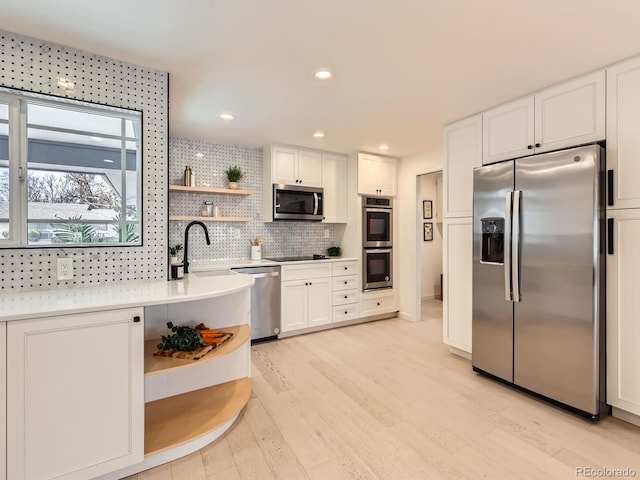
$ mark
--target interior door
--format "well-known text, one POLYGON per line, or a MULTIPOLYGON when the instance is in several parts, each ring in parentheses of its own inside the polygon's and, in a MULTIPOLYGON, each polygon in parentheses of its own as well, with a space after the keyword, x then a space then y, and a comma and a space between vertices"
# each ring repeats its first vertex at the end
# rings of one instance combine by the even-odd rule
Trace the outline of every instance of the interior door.
POLYGON ((520 271, 521 301, 514 304, 514 383, 545 396, 587 412, 597 412, 596 394, 598 353, 596 346, 599 306, 594 291, 595 279, 599 278, 598 189, 599 146, 590 146, 516 160, 515 189, 522 191, 520 219, 520 271))
POLYGON ((510 208, 509 204, 514 181, 514 161, 510 161, 474 169, 473 249, 473 281, 472 356, 473 366, 510 382, 513 380, 513 309, 510 292, 510 253, 509 249, 510 229, 510 208))

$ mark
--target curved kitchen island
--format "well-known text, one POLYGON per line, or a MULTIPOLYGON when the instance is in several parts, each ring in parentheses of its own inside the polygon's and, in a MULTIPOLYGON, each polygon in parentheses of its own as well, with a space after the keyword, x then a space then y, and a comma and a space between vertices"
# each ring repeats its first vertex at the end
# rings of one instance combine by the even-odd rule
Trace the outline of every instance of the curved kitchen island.
POLYGON ((0 395, 0 424, 0 454, 0 478, 22 479, 41 478, 79 479, 117 479, 187 455, 216 439, 230 427, 248 401, 251 392, 250 371, 250 288, 255 281, 249 275, 192 276, 185 280, 49 291, 25 292, 3 295, 0 316, 0 345, 7 350, 0 360, 0 385, 7 388, 0 395), (166 325, 169 320, 177 325, 203 323, 208 327, 234 333, 230 340, 197 361, 152 356, 161 336, 170 333, 166 325))

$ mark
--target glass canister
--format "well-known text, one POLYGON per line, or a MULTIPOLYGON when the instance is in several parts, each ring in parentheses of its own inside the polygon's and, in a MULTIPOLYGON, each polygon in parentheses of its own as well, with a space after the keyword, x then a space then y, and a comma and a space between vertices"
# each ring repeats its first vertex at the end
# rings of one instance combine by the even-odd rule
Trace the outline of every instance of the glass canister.
POLYGON ((212 201, 205 201, 204 203, 207 214, 207 216, 212 217, 214 216, 214 206, 212 201))

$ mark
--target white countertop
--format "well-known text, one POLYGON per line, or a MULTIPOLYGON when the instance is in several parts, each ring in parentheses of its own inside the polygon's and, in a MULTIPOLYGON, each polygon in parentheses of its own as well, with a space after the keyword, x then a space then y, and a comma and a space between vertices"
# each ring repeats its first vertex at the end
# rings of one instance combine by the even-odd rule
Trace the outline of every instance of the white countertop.
POLYGON ((316 263, 346 261, 358 261, 358 258, 346 257, 329 257, 325 259, 284 262, 276 262, 264 259, 256 261, 248 259, 226 259, 220 260, 216 259, 200 260, 190 260, 189 265, 190 272, 222 270, 227 270, 231 268, 256 267, 267 266, 316 263))
POLYGON ((21 292, 0 295, 0 321, 8 321, 94 311, 183 302, 221 296, 234 293, 250 287, 254 284, 254 279, 248 275, 227 275, 199 277, 195 275, 186 276, 183 280, 120 284, 116 285, 54 290, 21 292))

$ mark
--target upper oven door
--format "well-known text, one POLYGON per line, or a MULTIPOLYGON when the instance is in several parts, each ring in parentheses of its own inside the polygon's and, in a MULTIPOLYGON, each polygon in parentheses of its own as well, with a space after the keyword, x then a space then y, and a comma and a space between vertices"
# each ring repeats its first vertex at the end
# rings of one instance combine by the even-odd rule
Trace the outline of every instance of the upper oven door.
POLYGON ((273 197, 274 212, 273 216, 274 220, 306 220, 319 221, 323 220, 323 188, 307 187, 278 184, 273 184, 273 197))
POLYGON ((392 210, 388 208, 365 207, 363 210, 363 245, 365 248, 378 247, 392 247, 392 210))

